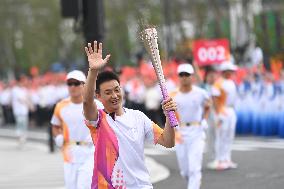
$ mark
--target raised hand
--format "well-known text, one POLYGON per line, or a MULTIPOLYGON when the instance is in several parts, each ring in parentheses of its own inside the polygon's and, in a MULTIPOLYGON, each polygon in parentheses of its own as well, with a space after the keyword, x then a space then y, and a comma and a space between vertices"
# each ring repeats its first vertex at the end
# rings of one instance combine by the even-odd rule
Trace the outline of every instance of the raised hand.
POLYGON ((85 51, 88 58, 89 68, 93 70, 98 70, 104 67, 108 61, 110 57, 110 55, 107 55, 105 59, 102 58, 102 43, 99 43, 99 46, 97 46, 97 41, 94 41, 94 49, 92 48, 91 43, 88 43, 88 47, 85 47, 85 51))

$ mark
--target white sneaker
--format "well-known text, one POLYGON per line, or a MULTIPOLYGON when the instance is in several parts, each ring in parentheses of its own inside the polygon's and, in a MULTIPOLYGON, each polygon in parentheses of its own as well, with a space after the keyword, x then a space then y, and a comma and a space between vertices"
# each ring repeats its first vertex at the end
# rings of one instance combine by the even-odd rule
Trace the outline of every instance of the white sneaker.
POLYGON ((215 161, 208 163, 207 166, 208 169, 216 170, 220 170, 220 171, 224 170, 229 169, 229 166, 227 162, 223 162, 217 161, 215 159, 215 161))
POLYGON ((238 164, 231 161, 229 162, 228 163, 228 167, 232 169, 236 169, 238 166, 238 164))
POLYGON ((218 161, 214 160, 214 161, 208 163, 206 167, 209 169, 211 169, 216 170, 216 169, 218 165, 218 161))
POLYGON ((218 170, 224 170, 229 169, 229 164, 226 162, 219 162, 217 169, 218 170))

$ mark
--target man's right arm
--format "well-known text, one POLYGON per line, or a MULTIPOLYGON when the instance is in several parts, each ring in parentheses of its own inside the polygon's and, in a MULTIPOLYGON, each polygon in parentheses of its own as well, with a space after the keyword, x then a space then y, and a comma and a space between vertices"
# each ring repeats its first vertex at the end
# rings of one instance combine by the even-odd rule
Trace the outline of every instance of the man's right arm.
POLYGON ((93 48, 92 47, 91 43, 88 43, 88 45, 85 49, 86 54, 88 58, 89 68, 87 79, 84 90, 83 99, 83 105, 84 115, 87 120, 92 121, 96 121, 98 118, 98 111, 95 101, 94 103, 94 98, 96 86, 95 87, 97 77, 99 70, 103 68, 106 64, 108 61, 111 55, 107 55, 105 59, 102 58, 102 52, 103 50, 102 43, 97 44, 97 41, 94 41, 93 48))
POLYGON ((98 73, 98 71, 89 69, 86 82, 84 89, 83 100, 83 105, 84 115, 87 120, 94 121, 98 119, 98 110, 96 104, 94 100, 95 92, 95 83, 98 73))

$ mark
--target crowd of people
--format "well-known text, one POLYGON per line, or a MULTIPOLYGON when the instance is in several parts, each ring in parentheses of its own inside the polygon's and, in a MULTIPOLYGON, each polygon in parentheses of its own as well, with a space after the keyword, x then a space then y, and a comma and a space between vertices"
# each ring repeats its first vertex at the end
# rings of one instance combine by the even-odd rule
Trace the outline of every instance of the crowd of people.
MULTIPOLYGON (((6 82, 0 81, 0 102, 2 109, 2 125, 8 125, 15 124, 15 118, 13 110, 17 105, 16 93, 20 96, 27 96, 28 103, 25 103, 29 111, 30 123, 30 127, 42 127, 49 121, 55 104, 60 100, 68 96, 68 91, 65 82, 66 73, 48 73, 41 76, 33 77, 22 76, 18 80, 14 80, 6 82)), ((237 133, 241 133, 251 134, 249 133, 258 134, 262 133, 256 128, 260 126, 260 112, 268 116, 275 115, 283 110, 284 86, 284 75, 283 73, 277 81, 270 72, 266 71, 260 72, 252 71, 253 69, 246 69, 246 74, 237 71, 235 79, 237 86, 238 93, 235 105, 238 113, 237 133), (246 107, 242 106, 242 103, 246 103, 246 107), (261 109, 265 109, 265 111, 257 111, 261 109)), ((121 84, 124 90, 126 96, 125 101, 125 106, 138 109, 146 113, 153 120, 162 124, 165 120, 161 118, 162 110, 160 107, 161 97, 160 89, 155 75, 150 63, 146 63, 145 59, 141 62, 139 67, 123 67, 120 72, 121 84)), ((171 61, 165 64, 165 71, 167 87, 169 92, 173 91, 177 86, 178 77, 175 74, 177 67, 180 63, 176 61, 171 61)), ((205 68, 199 71, 199 79, 195 79, 195 83, 203 87, 212 80, 210 72, 215 72, 217 75, 218 69, 205 68)), ((274 129, 273 134, 280 134, 279 132, 274 129)))
MULTIPOLYGON (((236 132, 240 134, 250 134, 267 136, 276 135, 284 138, 284 132, 282 116, 284 111, 284 107, 283 103, 284 97, 284 78, 283 73, 276 79, 270 71, 260 71, 254 68, 240 68, 236 73, 234 79, 237 85, 237 95, 235 105, 238 119, 236 132)), ((49 123, 56 102, 68 96, 68 91, 65 82, 66 73, 48 73, 41 76, 33 77, 32 78, 23 76, 18 79, 7 82, 0 81, 0 102, 2 109, 2 125, 11 125, 15 124, 19 114, 29 116, 29 127, 41 127, 49 123), (26 99, 24 103, 20 103, 20 98, 26 99)), ((120 72, 121 84, 124 90, 126 97, 124 102, 126 107, 138 109, 145 113, 154 121, 163 125, 165 119, 161 116, 163 112, 160 105, 162 99, 159 87, 153 70, 150 63, 147 63, 144 59, 140 59, 138 67, 123 67, 120 72)), ((177 86, 178 79, 175 73, 180 62, 174 60, 164 64, 167 87, 169 92, 173 91, 177 86)), ((211 72, 218 74, 218 69, 213 70, 211 66, 204 69, 198 69, 199 76, 196 77, 195 83, 201 86, 205 86, 213 80, 211 72)), ((24 123, 26 119, 22 117, 22 121, 17 121, 24 123)), ((18 126, 22 128, 27 126, 18 126)))
POLYGON ((242 134, 251 134, 265 136, 277 136, 284 137, 284 122, 283 118, 284 112, 284 76, 283 71, 278 81, 274 79, 271 73, 267 72, 259 75, 258 73, 248 75, 242 82, 238 87, 238 99, 236 103, 236 108, 238 116, 237 129, 237 133, 242 134))
POLYGON ((20 76, 17 80, 13 80, 8 82, 0 82, 0 102, 2 109, 1 110, 2 125, 15 125, 19 136, 20 143, 24 143, 26 139, 26 132, 29 127, 42 127, 45 125, 47 125, 51 117, 54 106, 57 101, 68 96, 68 92, 65 83, 65 78, 66 74, 45 74, 47 75, 30 78, 24 76, 20 76))

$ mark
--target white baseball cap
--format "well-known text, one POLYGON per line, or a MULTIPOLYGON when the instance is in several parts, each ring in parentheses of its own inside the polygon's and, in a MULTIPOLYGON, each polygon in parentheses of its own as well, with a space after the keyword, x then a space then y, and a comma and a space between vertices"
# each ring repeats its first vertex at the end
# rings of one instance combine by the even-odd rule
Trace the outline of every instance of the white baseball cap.
POLYGON ((74 70, 70 72, 67 74, 66 80, 73 79, 80 81, 85 83, 86 82, 86 78, 85 74, 81 71, 77 70, 74 70))
POLYGON ((184 72, 189 74, 193 74, 194 72, 194 70, 191 64, 183 63, 185 64, 180 64, 177 69, 178 74, 184 72))
POLYGON ((238 67, 232 63, 228 61, 227 61, 225 62, 224 62, 220 65, 219 70, 222 71, 236 71, 238 67))

